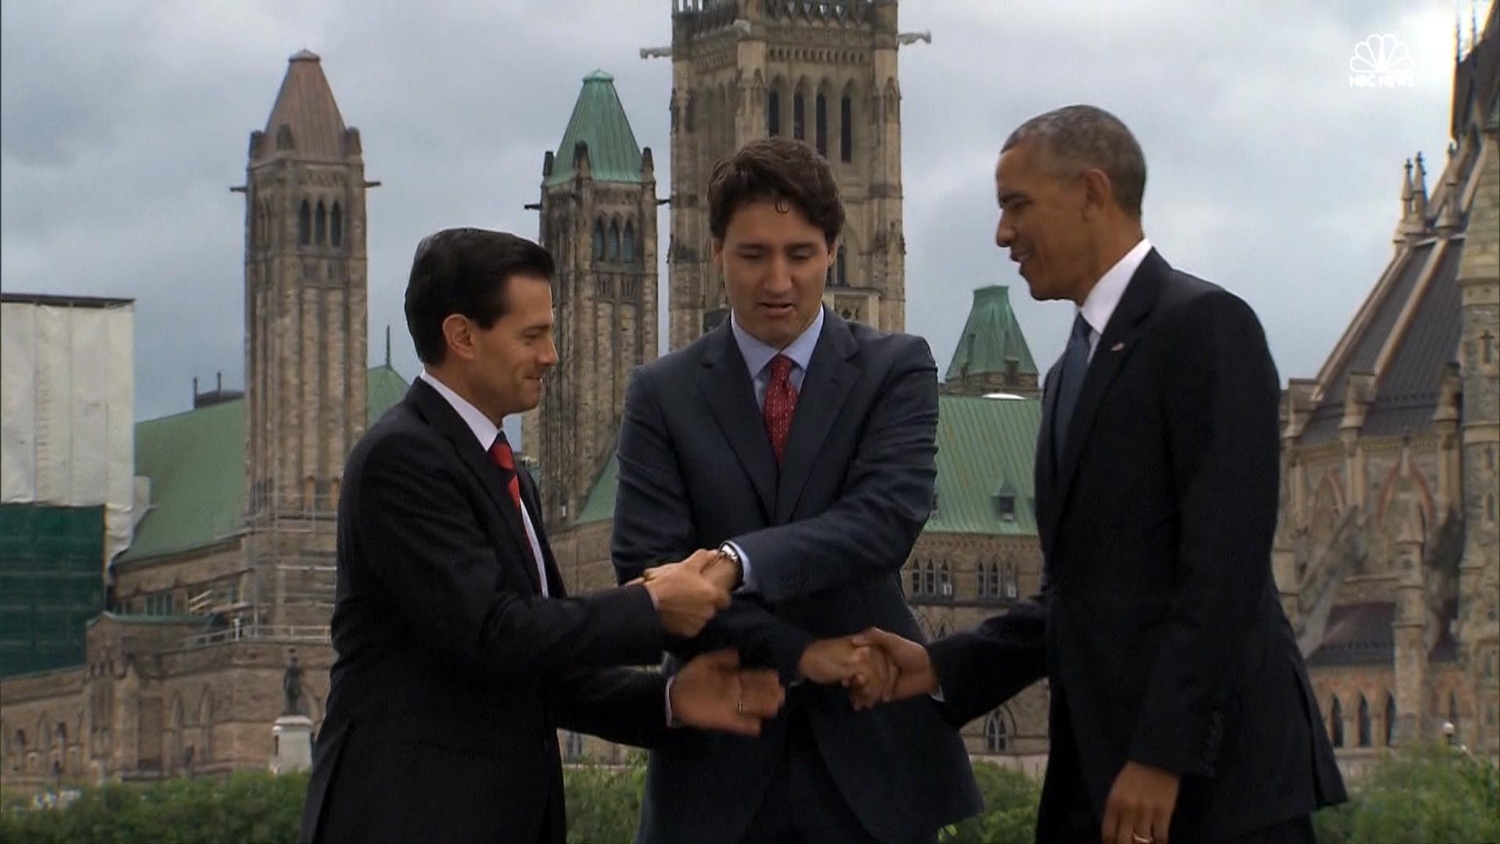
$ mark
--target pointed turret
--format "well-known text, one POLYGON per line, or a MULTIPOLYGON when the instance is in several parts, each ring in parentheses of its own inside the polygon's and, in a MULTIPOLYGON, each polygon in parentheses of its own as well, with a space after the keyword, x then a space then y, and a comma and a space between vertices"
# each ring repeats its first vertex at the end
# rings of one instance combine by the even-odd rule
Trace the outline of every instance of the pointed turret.
POLYGON ((599 69, 585 77, 568 125, 554 157, 554 167, 543 183, 550 185, 565 183, 581 173, 579 150, 581 145, 586 146, 588 175, 596 181, 638 184, 642 181, 643 152, 637 141, 613 83, 613 76, 599 69))
POLYGON ((1022 395, 1038 395, 1038 370, 1010 303, 1007 286, 995 285, 974 290, 972 307, 946 375, 945 392, 950 394, 979 395, 994 392, 1004 392, 1022 395))
POLYGON ((279 155, 303 161, 344 162, 348 157, 360 155, 357 130, 347 129, 317 54, 302 49, 289 58, 287 70, 263 132, 254 137, 251 152, 251 160, 261 160, 279 155))

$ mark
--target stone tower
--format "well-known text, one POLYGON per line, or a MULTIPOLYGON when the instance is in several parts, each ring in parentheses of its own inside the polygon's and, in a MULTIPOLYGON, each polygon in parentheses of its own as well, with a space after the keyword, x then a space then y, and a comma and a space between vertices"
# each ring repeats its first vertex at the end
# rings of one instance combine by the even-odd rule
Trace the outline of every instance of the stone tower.
POLYGON ((841 315, 889 330, 903 330, 905 297, 898 45, 917 36, 898 35, 896 0, 849 0, 809 3, 792 0, 674 0, 672 45, 669 51, 673 65, 671 112, 671 234, 669 250, 670 348, 681 348, 728 317, 721 279, 713 267, 705 194, 715 163, 746 142, 769 136, 790 136, 812 143, 832 163, 846 209, 847 225, 824 300, 841 315))
POLYGON ((1462 298, 1462 337, 1459 348, 1463 398, 1461 430, 1465 544, 1460 571, 1458 637, 1463 644, 1463 661, 1473 685, 1475 705, 1474 717, 1457 725, 1459 738, 1494 757, 1500 749, 1497 703, 1500 699, 1500 559, 1500 531, 1496 489, 1500 489, 1500 353, 1500 150, 1500 29, 1497 25, 1500 3, 1492 7, 1481 39, 1459 63, 1454 91, 1452 132, 1458 155, 1470 173, 1476 167, 1478 183, 1468 213, 1466 240, 1457 275, 1462 298))
POLYGON ((578 508, 614 448, 627 381, 634 367, 658 357, 657 196, 651 150, 639 147, 610 75, 598 70, 585 78, 558 151, 545 153, 540 204, 540 241, 555 258, 556 341, 561 361, 546 383, 540 408, 522 418, 523 445, 541 471, 546 523, 553 528, 565 524, 578 508))
POLYGON ((325 624, 332 599, 332 526, 346 454, 365 429, 367 334, 366 219, 366 183, 358 129, 346 127, 317 55, 304 50, 293 55, 264 130, 251 132, 244 192, 246 200, 245 282, 246 372, 245 452, 247 464, 246 514, 253 581, 244 601, 253 606, 253 622, 268 624, 325 624))

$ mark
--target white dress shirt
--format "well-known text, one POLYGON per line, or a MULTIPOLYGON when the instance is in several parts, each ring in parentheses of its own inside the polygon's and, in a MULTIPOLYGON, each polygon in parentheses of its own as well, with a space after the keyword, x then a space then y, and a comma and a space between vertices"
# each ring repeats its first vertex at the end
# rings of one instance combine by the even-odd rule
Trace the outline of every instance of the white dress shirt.
MULTIPOLYGON (((500 433, 500 429, 481 411, 425 370, 417 376, 432 386, 453 408, 471 429, 483 450, 488 453, 500 433)), ((547 596, 549 592, 544 560, 538 537, 523 499, 521 505, 522 521, 537 570, 543 596, 547 596)), ((518 465, 516 471, 524 471, 518 465)))
POLYGON ((1150 241, 1144 238, 1103 274, 1078 310, 1090 327, 1089 342, 1089 359, 1091 360, 1100 338, 1134 274, 1152 248, 1150 241))

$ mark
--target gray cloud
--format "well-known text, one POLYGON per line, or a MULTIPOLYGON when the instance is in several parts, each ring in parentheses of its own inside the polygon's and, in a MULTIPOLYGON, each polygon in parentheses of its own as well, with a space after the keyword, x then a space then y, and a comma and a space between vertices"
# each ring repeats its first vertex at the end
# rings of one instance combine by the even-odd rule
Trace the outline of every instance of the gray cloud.
MULTIPOLYGON (((393 363, 409 377, 417 368, 401 315, 401 296, 412 248, 421 236, 444 225, 479 224, 534 235, 542 156, 561 137, 582 77, 598 67, 612 73, 641 145, 653 147, 665 196, 670 155, 666 106, 672 79, 668 60, 640 61, 637 49, 671 41, 665 2, 595 0, 552 3, 300 3, 278 0, 264 4, 52 4, 4 2, 0 56, 0 281, 6 290, 125 296, 137 298, 137 415, 144 418, 185 409, 193 376, 243 383, 243 198, 226 189, 243 181, 248 133, 263 126, 290 54, 304 47, 319 53, 347 123, 362 129, 368 178, 382 181, 369 200, 371 355, 383 357, 385 325, 393 326, 393 363)), ((1260 311, 1284 377, 1313 375, 1389 258, 1402 161, 1421 148, 1437 172, 1447 139, 1453 20, 1446 4, 1353 0, 1312 5, 1284 0, 1242 4, 1121 3, 1000 4, 926 0, 902 5, 903 29, 932 31, 934 40, 901 53, 909 330, 928 337, 943 367, 955 346, 973 287, 1007 283, 1036 357, 1043 366, 1059 353, 1070 315, 1065 304, 1033 302, 994 238, 993 162, 1006 133, 1029 115, 1084 100, 1114 110, 1136 130, 1148 155, 1147 231, 1171 262, 1239 291, 1260 311), (1365 36, 1386 32, 1406 41, 1418 66, 1412 89, 1368 91, 1348 87, 1348 60, 1365 36)))

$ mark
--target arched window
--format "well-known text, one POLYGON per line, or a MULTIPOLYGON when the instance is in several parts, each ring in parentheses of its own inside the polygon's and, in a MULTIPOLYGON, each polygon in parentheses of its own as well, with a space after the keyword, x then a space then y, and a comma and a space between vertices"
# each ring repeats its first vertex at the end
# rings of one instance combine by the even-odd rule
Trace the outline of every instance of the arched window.
POLYGON ((797 140, 805 140, 805 124, 804 95, 799 91, 794 94, 793 105, 793 137, 797 140))
POLYGON ((819 154, 826 157, 828 153, 828 124, 827 105, 825 96, 820 91, 815 98, 815 145, 819 154))
POLYGON ((846 92, 841 98, 840 105, 840 161, 845 162, 852 162, 853 143, 852 100, 850 94, 846 92))
POLYGON ((594 260, 603 260, 605 256, 605 236, 602 220, 596 222, 593 234, 593 241, 592 256, 594 260))
POLYGON ((620 233, 617 221, 612 221, 609 229, 608 260, 617 262, 620 258, 620 233))
POLYGON ((910 572, 911 580, 910 595, 920 595, 922 590, 922 574, 920 562, 913 561, 910 572))
POLYGON ((1344 744, 1344 718, 1340 700, 1334 696, 1330 709, 1330 723, 1331 743, 1336 748, 1342 748, 1344 744))
POLYGON ((767 116, 768 136, 775 137, 780 134, 780 93, 773 88, 767 94, 767 116))
POLYGON ((945 561, 939 566, 939 586, 938 591, 940 595, 947 597, 951 597, 953 593, 951 577, 951 568, 949 562, 945 561))
POLYGON ((635 235, 632 222, 627 221, 624 228, 623 237, 623 260, 628 261, 635 261, 635 235))
POLYGON ((335 202, 332 207, 330 218, 330 241, 332 246, 337 247, 341 246, 343 233, 343 221, 340 203, 335 202))
POLYGON ((1011 599, 1017 599, 1019 593, 1017 572, 1014 563, 1007 563, 1004 574, 1004 597, 1011 599))
POLYGON ((299 245, 309 245, 311 242, 312 224, 312 218, 311 207, 307 201, 303 200, 300 206, 298 217, 298 241, 299 245))
POLYGON ((836 255, 834 274, 834 286, 841 287, 847 287, 847 267, 846 262, 845 247, 841 244, 836 255))
POLYGON ((924 562, 923 571, 924 575, 923 590, 924 594, 931 595, 936 593, 936 568, 932 561, 924 562))
POLYGON ((1372 731, 1370 707, 1365 696, 1361 693, 1358 708, 1358 747, 1372 747, 1372 731))
POLYGON ((320 200, 317 205, 315 227, 315 240, 318 245, 326 244, 327 217, 324 203, 320 200))
POLYGON ((985 743, 986 751, 990 753, 1002 753, 1007 752, 1009 747, 1007 726, 1003 711, 997 709, 988 716, 985 722, 985 743))

